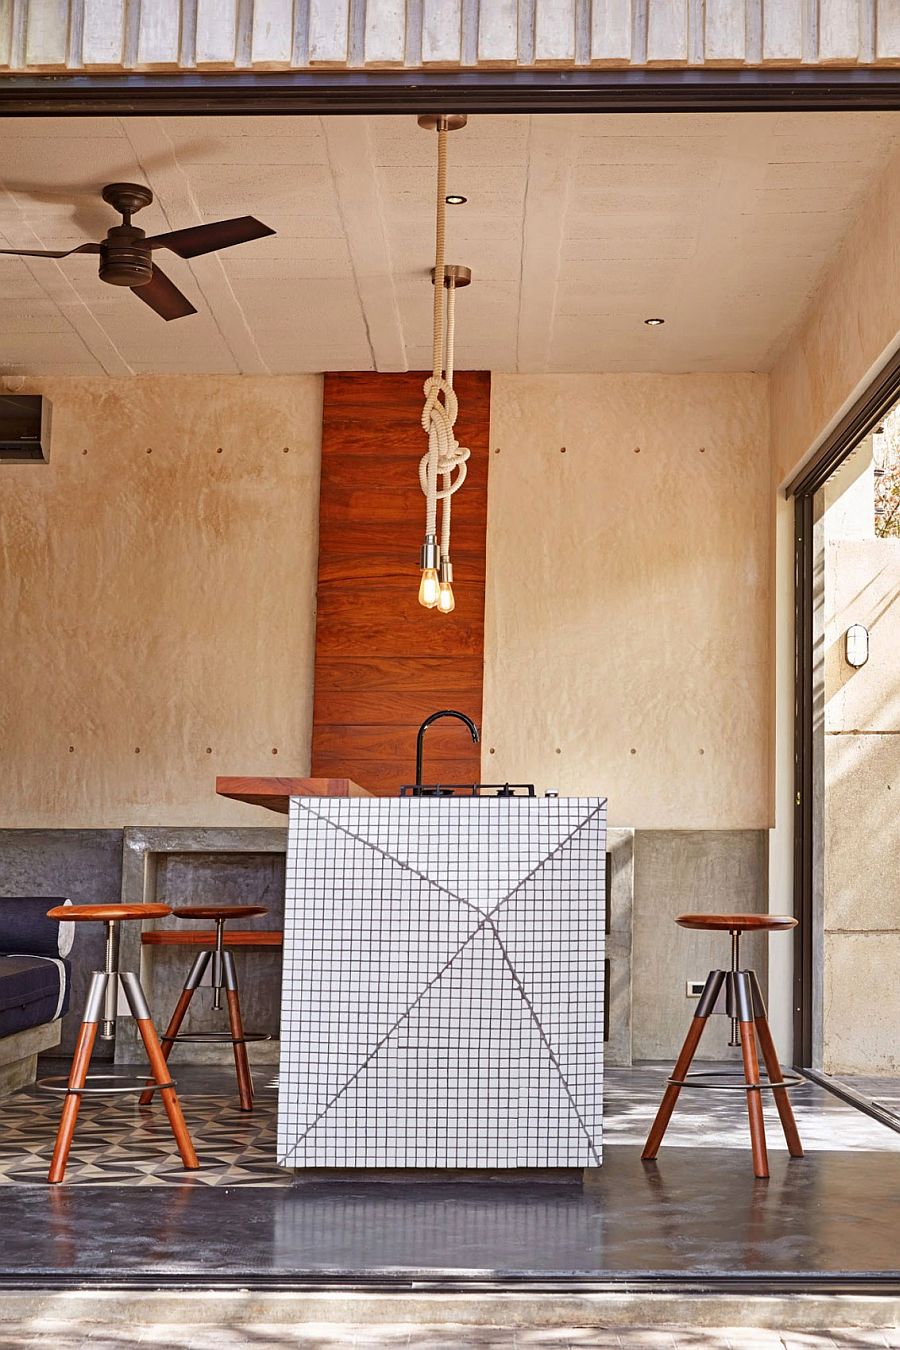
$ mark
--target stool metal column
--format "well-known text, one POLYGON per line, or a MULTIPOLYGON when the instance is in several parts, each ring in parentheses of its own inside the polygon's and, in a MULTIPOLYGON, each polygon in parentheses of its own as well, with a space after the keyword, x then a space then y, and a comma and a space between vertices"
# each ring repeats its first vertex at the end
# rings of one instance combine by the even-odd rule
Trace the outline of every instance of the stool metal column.
MULTIPOLYGON (((241 906, 181 906, 173 908, 172 913, 177 917, 192 919, 212 919, 215 923, 215 947, 198 952, 192 964, 162 1040, 162 1052, 167 1061, 175 1042, 215 1044, 225 1042, 232 1043, 241 1111, 253 1111, 253 1083, 246 1046, 250 1042, 269 1040, 269 1036, 262 1033, 249 1033, 244 1030, 239 997, 235 963, 232 953, 226 948, 224 926, 229 919, 263 915, 267 912, 264 906, 245 905, 241 906), (214 1011, 222 1008, 221 992, 225 989, 229 1018, 230 1032, 218 1031, 181 1033, 180 1029, 195 992, 203 981, 210 964, 214 1011)), ((156 1087, 149 1083, 139 1099, 141 1105, 149 1105, 156 1087)))
POLYGON ((641 1158, 646 1161, 655 1160, 682 1088, 727 1089, 746 1092, 754 1173, 761 1179, 769 1175, 761 1090, 772 1090, 790 1155, 798 1158, 804 1155, 787 1090, 804 1081, 796 1075, 785 1077, 779 1063, 759 982, 753 969, 740 969, 740 935, 745 931, 777 931, 797 926, 794 917, 773 915, 718 915, 684 914, 675 921, 685 928, 729 931, 732 940, 731 967, 727 970, 710 970, 684 1042, 647 1139, 641 1158), (714 1012, 726 1014, 730 1020, 730 1045, 742 1048, 743 1075, 731 1070, 689 1071, 708 1019, 714 1012), (766 1068, 766 1076, 761 1078, 757 1049, 757 1037, 766 1068))
POLYGON ((82 1022, 68 1078, 54 1076, 41 1080, 40 1086, 64 1093, 65 1098, 48 1178, 51 1184, 63 1181, 83 1095, 141 1091, 144 1080, 130 1082, 115 1074, 89 1075, 88 1071, 98 1031, 102 1040, 114 1040, 119 990, 123 993, 139 1030, 155 1082, 160 1091, 182 1161, 187 1170, 197 1170, 199 1165, 138 975, 118 970, 117 924, 126 920, 166 917, 171 911, 167 904, 60 906, 48 911, 48 918, 79 922, 105 922, 107 926, 104 969, 93 972, 82 1022), (89 1080, 108 1081, 105 1087, 88 1087, 89 1080))

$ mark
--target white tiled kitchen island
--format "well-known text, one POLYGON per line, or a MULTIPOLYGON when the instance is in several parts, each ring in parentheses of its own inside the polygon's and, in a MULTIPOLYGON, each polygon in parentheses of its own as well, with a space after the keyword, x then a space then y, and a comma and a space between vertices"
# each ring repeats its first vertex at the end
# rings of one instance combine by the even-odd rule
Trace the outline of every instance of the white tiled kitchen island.
POLYGON ((606 804, 603 798, 473 797, 312 797, 291 795, 288 838, 278 1122, 278 1162, 286 1168, 443 1169, 585 1168, 601 1161, 606 804))

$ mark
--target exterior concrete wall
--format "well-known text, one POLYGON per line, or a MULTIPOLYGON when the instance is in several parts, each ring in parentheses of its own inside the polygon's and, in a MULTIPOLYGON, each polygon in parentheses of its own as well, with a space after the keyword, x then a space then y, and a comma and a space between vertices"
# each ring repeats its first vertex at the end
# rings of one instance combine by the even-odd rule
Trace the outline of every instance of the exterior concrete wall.
POLYGON ((489 498, 482 775, 486 781, 529 781, 573 795, 607 793, 611 824, 646 830, 731 830, 767 828, 771 824, 770 703, 772 509, 765 377, 751 375, 493 376, 489 498))
POLYGON ((863 448, 826 489, 824 541, 823 912, 823 1065, 829 1073, 896 1074, 900 1069, 900 988, 896 979, 900 950, 900 913, 897 896, 897 860, 900 855, 900 685, 897 656, 900 651, 900 540, 874 537, 871 459, 863 448), (869 629, 869 661, 859 669, 849 666, 844 655, 844 636, 851 623, 861 623, 869 629))
POLYGON ((344 0, 147 0, 131 6, 119 0, 26 0, 6 7, 0 33, 0 64, 15 70, 222 69, 562 66, 843 66, 893 64, 900 62, 900 20, 895 0, 586 0, 471 0, 365 0, 351 5, 344 0))
POLYGON ((120 827, 131 824, 225 824, 246 821, 247 808, 214 795, 216 773, 308 773, 314 644, 321 401, 321 377, 181 377, 46 379, 39 387, 54 405, 50 464, 4 465, 0 525, 0 618, 5 633, 17 635, 0 653, 4 697, 0 761, 4 790, 0 827, 120 827))
MULTIPOLYGON (((704 980, 710 969, 729 967, 731 942, 727 933, 713 933, 675 928, 675 917, 682 912, 764 912, 767 908, 767 832, 746 831, 652 831, 636 833, 633 953, 633 1058, 671 1060, 677 1053, 698 1004, 686 995, 687 980, 704 980)), ((717 1060, 739 1058, 739 1051, 728 1048, 728 1022, 715 1016, 704 1034, 699 1057, 717 1060)), ((767 970, 767 940, 761 935, 742 940, 742 965, 755 968, 765 989, 767 970)), ((771 941, 790 943, 789 935, 775 935, 771 941)))

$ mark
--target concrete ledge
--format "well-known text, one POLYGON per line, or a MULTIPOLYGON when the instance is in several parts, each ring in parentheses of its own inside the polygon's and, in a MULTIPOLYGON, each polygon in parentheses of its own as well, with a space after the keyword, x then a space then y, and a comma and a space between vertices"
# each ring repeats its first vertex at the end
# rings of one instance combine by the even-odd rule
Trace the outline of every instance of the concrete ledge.
POLYGON ((51 1022, 39 1025, 0 1039, 0 1097, 6 1096, 35 1081, 38 1055, 60 1044, 62 1023, 61 1018, 51 1022))
POLYGON ((900 1296, 790 1294, 774 1296, 746 1294, 558 1293, 477 1293, 469 1294, 329 1292, 260 1293, 245 1289, 184 1291, 175 1289, 110 1291, 95 1287, 66 1292, 4 1291, 0 1306, 0 1329, 16 1323, 18 1334, 48 1335, 56 1331, 71 1338, 78 1326, 135 1327, 148 1324, 215 1326, 289 1325, 351 1324, 357 1327, 414 1324, 419 1334, 427 1327, 566 1328, 702 1328, 749 1327, 812 1331, 842 1328, 894 1328, 900 1323, 900 1296))

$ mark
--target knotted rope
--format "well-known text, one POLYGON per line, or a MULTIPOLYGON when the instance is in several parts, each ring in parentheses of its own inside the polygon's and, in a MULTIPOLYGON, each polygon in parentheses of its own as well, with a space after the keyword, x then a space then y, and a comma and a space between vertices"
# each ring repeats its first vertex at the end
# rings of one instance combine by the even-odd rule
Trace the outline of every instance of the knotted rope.
POLYGON ((426 535, 437 536, 437 502, 441 500, 441 557, 449 561, 451 508, 450 499, 465 481, 470 450, 459 445, 453 431, 458 412, 458 402, 453 388, 455 321, 455 285, 451 277, 446 314, 446 338, 444 333, 446 170, 447 130, 438 127, 438 150, 435 266, 434 284, 432 373, 422 386, 426 398, 420 422, 428 436, 428 450, 422 457, 419 467, 420 484, 426 499, 426 535), (438 488, 439 475, 442 486, 438 488))

